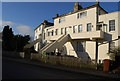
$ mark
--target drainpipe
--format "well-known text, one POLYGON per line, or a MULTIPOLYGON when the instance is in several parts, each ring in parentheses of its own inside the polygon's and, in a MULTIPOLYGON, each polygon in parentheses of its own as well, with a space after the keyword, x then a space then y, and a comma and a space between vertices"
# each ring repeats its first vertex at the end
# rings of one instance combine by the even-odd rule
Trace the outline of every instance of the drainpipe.
POLYGON ((95 63, 97 66, 98 56, 98 40, 96 40, 96 54, 95 59, 95 63))
MULTIPOLYGON (((96 39, 96 52, 95 59, 95 63, 97 66, 98 56, 98 39, 96 39)), ((98 21, 99 23, 99 16, 98 18, 99 13, 98 6, 99 6, 99 2, 97 2, 96 5, 97 5, 96 16, 96 28, 97 26, 98 21)), ((97 70, 97 67, 96 68, 97 70)))

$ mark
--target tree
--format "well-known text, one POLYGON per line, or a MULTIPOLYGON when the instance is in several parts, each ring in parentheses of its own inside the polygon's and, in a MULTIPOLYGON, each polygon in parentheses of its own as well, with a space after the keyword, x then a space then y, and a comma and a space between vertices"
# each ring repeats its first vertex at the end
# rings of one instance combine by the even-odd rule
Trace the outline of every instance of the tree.
POLYGON ((3 39, 2 44, 3 50, 12 51, 14 50, 14 43, 13 45, 14 35, 12 29, 12 27, 11 29, 8 25, 4 27, 2 34, 2 41, 3 39))
POLYGON ((30 40, 30 36, 28 35, 23 35, 25 36, 21 35, 14 35, 12 29, 13 28, 11 28, 7 25, 6 27, 5 25, 2 33, 3 34, 2 37, 2 41, 3 39, 2 44, 3 50, 8 51, 23 51, 23 47, 27 44, 28 44, 30 40))
POLYGON ((29 44, 30 36, 28 35, 23 36, 21 35, 15 35, 14 38, 14 40, 16 44, 15 43, 16 51, 23 51, 24 46, 27 44, 29 44))
MULTIPOLYGON (((118 57, 120 57, 120 46, 116 47, 110 50, 110 53, 109 54, 112 60, 118 60, 118 57)), ((120 59, 120 58, 119 59, 120 59)))
POLYGON ((120 65, 120 46, 116 47, 112 49, 111 49, 109 54, 111 59, 112 60, 114 61, 111 61, 111 64, 110 69, 113 70, 119 67, 120 65))

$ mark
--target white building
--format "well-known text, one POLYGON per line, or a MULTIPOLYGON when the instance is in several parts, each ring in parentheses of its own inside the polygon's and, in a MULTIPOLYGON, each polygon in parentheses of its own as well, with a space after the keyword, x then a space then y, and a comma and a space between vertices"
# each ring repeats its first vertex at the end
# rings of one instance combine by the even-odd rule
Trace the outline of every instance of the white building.
POLYGON ((79 2, 76 2, 74 8, 74 12, 71 12, 67 14, 61 15, 59 16, 57 13, 56 17, 52 18, 54 19, 54 24, 47 21, 46 20, 35 29, 35 40, 38 39, 40 39, 38 43, 37 41, 35 45, 35 50, 40 52, 39 53, 45 52, 48 53, 54 52, 58 52, 62 55, 68 55, 81 58, 87 58, 100 60, 108 59, 110 58, 108 54, 111 48, 115 47, 120 45, 120 40, 116 40, 120 34, 120 21, 117 19, 120 19, 120 12, 115 12, 109 13, 102 8, 99 4, 99 2, 95 2, 97 3, 93 5, 85 8, 81 8, 83 7, 77 3, 79 2))

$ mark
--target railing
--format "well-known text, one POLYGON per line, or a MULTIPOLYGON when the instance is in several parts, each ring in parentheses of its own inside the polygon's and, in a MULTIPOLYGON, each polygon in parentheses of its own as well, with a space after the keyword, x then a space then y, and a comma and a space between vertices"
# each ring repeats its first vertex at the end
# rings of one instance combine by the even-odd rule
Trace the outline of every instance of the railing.
POLYGON ((49 43, 46 45, 41 49, 40 50, 39 52, 41 52, 46 49, 46 48, 52 44, 53 43, 49 43))
POLYGON ((29 44, 25 45, 24 48, 30 48, 38 42, 42 41, 41 40, 41 38, 35 40, 29 44))
POLYGON ((91 59, 84 59, 72 57, 66 57, 58 56, 44 55, 32 54, 31 58, 33 59, 31 60, 37 60, 42 62, 47 63, 58 65, 62 65, 72 67, 85 68, 92 69, 96 69, 96 65, 93 63, 91 59))
MULTIPOLYGON (((52 43, 47 45, 40 50, 40 53, 49 49, 51 50, 49 51, 52 51, 52 48, 51 48, 49 47, 53 46, 55 47, 53 47, 53 50, 55 48, 56 48, 57 45, 56 46, 53 45, 57 44, 55 43, 59 44, 57 43, 61 42, 66 36, 68 40, 68 35, 64 35, 62 36, 57 40, 53 42, 52 43)), ((64 43, 64 42, 63 41, 63 43, 64 43)))

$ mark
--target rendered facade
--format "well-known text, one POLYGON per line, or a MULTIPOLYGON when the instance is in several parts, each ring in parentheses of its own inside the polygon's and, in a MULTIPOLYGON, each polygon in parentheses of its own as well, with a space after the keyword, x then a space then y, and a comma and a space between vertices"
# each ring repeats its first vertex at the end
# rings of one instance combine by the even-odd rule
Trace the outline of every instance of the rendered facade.
POLYGON ((76 2, 74 7, 74 11, 67 14, 61 15, 56 14, 56 17, 52 18, 54 19, 54 23, 51 23, 45 20, 35 29, 35 40, 39 39, 40 40, 34 43, 35 50, 41 53, 45 52, 46 53, 51 54, 67 55, 81 58, 96 59, 98 60, 96 61, 101 61, 105 59, 110 59, 109 55, 108 54, 112 48, 113 48, 120 45, 120 40, 117 40, 120 35, 120 24, 118 19, 120 19, 120 12, 115 12, 109 13, 102 8, 99 4, 99 2, 95 2, 97 3, 88 7, 84 8, 77 2, 76 2))

